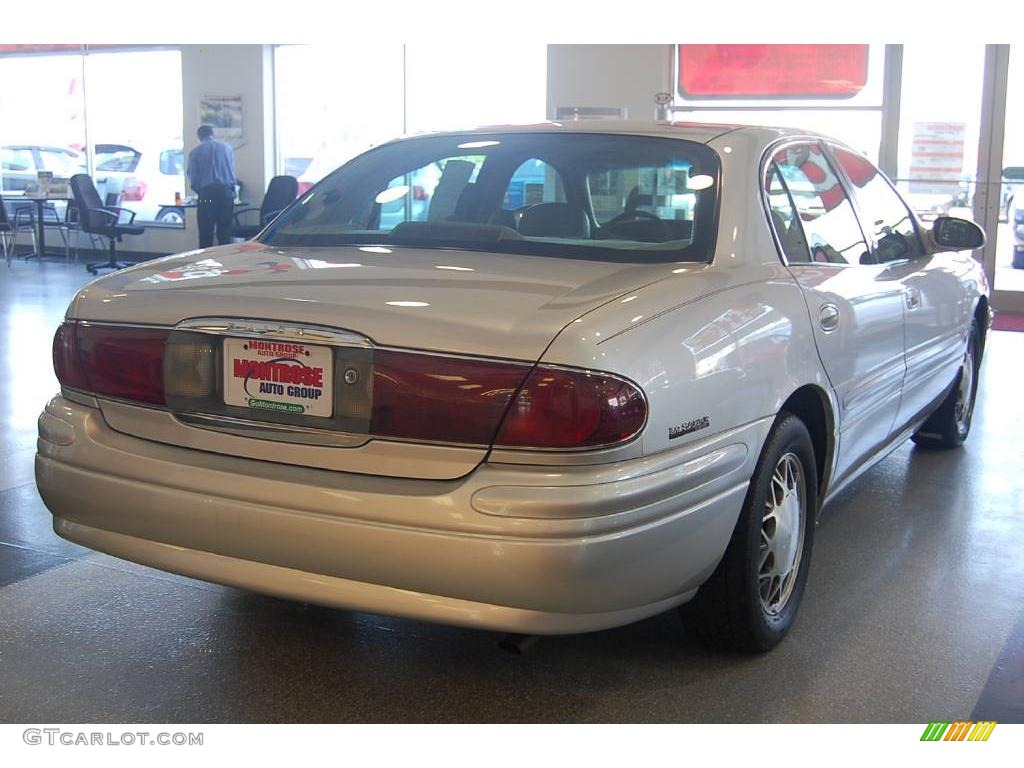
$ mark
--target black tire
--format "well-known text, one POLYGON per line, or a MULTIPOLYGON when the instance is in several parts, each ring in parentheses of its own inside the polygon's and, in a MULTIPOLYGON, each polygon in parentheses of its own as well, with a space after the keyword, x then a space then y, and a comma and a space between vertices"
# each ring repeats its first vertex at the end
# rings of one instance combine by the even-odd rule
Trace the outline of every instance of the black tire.
POLYGON ((183 224, 184 220, 184 209, 173 207, 168 208, 163 208, 157 213, 156 222, 161 223, 166 223, 183 224))
POLYGON ((949 449, 961 446, 969 435, 977 392, 981 357, 980 334, 976 319, 972 324, 965 352, 964 361, 958 374, 945 398, 936 410, 911 438, 920 447, 934 449, 949 449), (964 376, 969 374, 971 378, 964 387, 964 376))
MULTIPOLYGON (((816 462, 811 438, 803 421, 794 415, 783 411, 777 419, 766 441, 749 486, 740 515, 724 556, 707 582, 702 585, 694 599, 679 609, 686 627, 699 639, 711 647, 746 652, 765 652, 783 640, 795 620, 808 575, 818 503, 816 462), (794 488, 799 485, 804 501, 800 528, 789 527, 802 533, 801 539, 788 547, 788 554, 796 557, 791 585, 784 577, 780 583, 788 585, 788 596, 772 612, 770 602, 767 606, 760 588, 762 584, 772 585, 774 578, 762 575, 762 525, 769 525, 766 515, 773 486, 773 477, 784 461, 788 463, 794 459, 799 465, 799 476, 794 483, 794 488)), ((773 552, 770 561, 765 559, 765 566, 775 562, 773 552)))

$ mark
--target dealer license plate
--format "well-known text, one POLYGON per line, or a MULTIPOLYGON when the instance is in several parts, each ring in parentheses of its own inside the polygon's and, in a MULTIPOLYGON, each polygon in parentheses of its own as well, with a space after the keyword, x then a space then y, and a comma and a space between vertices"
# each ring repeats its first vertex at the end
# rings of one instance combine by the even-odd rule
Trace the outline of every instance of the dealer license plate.
POLYGON ((226 338, 223 346, 224 372, 224 404, 243 407, 251 411, 254 418, 259 418, 261 411, 300 416, 332 417, 333 413, 333 364, 331 347, 317 346, 287 341, 273 341, 261 339, 226 338))

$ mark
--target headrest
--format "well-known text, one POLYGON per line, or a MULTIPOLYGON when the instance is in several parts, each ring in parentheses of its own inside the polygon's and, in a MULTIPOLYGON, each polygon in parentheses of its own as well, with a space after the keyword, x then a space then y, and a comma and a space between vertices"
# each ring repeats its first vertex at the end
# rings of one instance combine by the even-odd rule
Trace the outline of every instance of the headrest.
POLYGON ((581 207, 566 203, 553 202, 537 204, 523 210, 519 224, 519 233, 525 236, 569 238, 590 238, 590 221, 585 212, 581 207))

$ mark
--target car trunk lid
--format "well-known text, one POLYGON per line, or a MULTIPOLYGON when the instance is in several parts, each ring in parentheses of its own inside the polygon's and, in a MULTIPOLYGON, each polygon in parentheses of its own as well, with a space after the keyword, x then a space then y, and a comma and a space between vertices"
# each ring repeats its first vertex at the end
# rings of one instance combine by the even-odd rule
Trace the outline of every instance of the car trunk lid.
MULTIPOLYGON (((115 429, 147 439, 221 453, 313 467, 392 476, 449 479, 467 475, 486 455, 488 444, 430 445, 418 440, 368 438, 368 413, 359 410, 361 400, 346 393, 341 383, 350 370, 362 383, 373 375, 373 355, 406 351, 446 353, 434 378, 461 388, 459 365, 451 366, 452 356, 471 356, 464 366, 479 366, 474 358, 507 360, 519 372, 487 389, 508 397, 557 334, 580 315, 671 272, 663 265, 644 265, 491 254, 457 250, 389 247, 273 248, 250 242, 151 261, 100 279, 80 291, 68 316, 95 323, 143 324, 177 328, 175 335, 212 331, 218 336, 216 365, 223 388, 206 401, 168 397, 169 410, 148 408, 108 399, 100 401, 104 416, 115 429), (255 420, 239 409, 255 391, 245 394, 229 379, 232 371, 271 382, 253 386, 277 388, 274 344, 294 345, 298 339, 307 346, 298 351, 306 361, 328 371, 327 384, 337 394, 334 421, 325 429, 317 429, 322 414, 313 409, 306 416, 261 412, 255 420), (248 347, 271 350, 261 369, 248 347), (334 348, 334 363, 323 364, 323 348, 334 348), (271 340, 269 348, 244 342, 259 338, 271 340)), ((494 383, 494 371, 476 369, 475 375, 494 383)), ((409 374, 400 361, 390 360, 391 371, 409 374)), ((498 426, 501 408, 484 414, 498 426)), ((326 380, 309 378, 291 384, 308 385, 326 380)), ((272 396, 262 407, 281 407, 272 396)))

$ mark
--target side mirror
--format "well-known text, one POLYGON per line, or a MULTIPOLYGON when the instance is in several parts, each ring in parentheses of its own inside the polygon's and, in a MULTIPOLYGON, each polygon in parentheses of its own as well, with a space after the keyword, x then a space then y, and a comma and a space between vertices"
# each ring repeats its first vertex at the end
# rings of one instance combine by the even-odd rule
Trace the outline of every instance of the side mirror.
POLYGON ((941 248, 949 250, 972 250, 982 247, 985 243, 985 235, 982 229, 973 222, 964 219, 946 216, 941 216, 935 219, 932 229, 934 241, 941 248))

